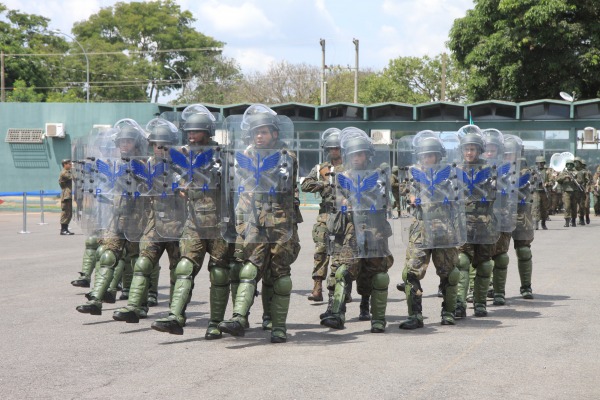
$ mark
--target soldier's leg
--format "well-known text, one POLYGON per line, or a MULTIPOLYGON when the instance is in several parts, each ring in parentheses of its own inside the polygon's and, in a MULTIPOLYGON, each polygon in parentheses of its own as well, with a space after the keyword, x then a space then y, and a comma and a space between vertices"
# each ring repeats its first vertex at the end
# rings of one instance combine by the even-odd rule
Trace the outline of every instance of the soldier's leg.
POLYGON ((329 262, 329 258, 327 246, 327 241, 328 231, 325 223, 317 222, 313 228, 313 241, 315 242, 314 265, 312 273, 312 278, 314 282, 314 286, 312 291, 308 298, 311 301, 323 301, 322 288, 322 282, 327 276, 327 269, 329 262))
POLYGON ((240 271, 240 282, 236 294, 236 298, 234 302, 233 312, 233 316, 230 320, 225 320, 218 324, 219 331, 235 336, 245 336, 245 327, 247 320, 248 311, 253 303, 254 299, 259 271, 258 267, 248 260, 240 271))
POLYGON ((128 323, 138 323, 140 318, 147 318, 147 306, 146 301, 148 288, 150 284, 150 278, 157 264, 152 259, 142 254, 136 261, 131 285, 128 300, 127 306, 118 310, 113 313, 113 319, 119 321, 124 321, 128 323))
POLYGON ((466 297, 466 302, 469 303, 473 303, 473 294, 474 282, 476 274, 476 272, 472 265, 469 265, 469 274, 468 287, 466 297))
POLYGON ((586 191, 585 196, 584 208, 585 220, 586 224, 590 224, 590 216, 589 218, 590 212, 590 207, 591 203, 590 201, 591 193, 586 191))
POLYGON ((564 227, 568 227, 570 226, 571 218, 571 209, 570 192, 569 192, 564 191, 562 195, 563 199, 563 203, 564 213, 565 224, 564 227))
POLYGON ((372 281, 371 304, 372 315, 371 324, 371 333, 381 333, 385 331, 386 323, 385 317, 388 297, 388 290, 390 279, 387 272, 379 272, 373 276, 372 281))
POLYGON ((263 309, 262 322, 262 326, 263 330, 272 330, 272 322, 271 311, 272 303, 274 292, 274 284, 271 276, 270 269, 267 269, 262 279, 261 300, 262 305, 263 309))
POLYGON ((514 245, 518 261, 518 268, 521 282, 520 293, 524 299, 533 299, 533 295, 531 286, 532 270, 532 254, 530 244, 524 241, 515 241, 514 245))
MULTIPOLYGON (((405 267, 403 273, 403 279, 405 283, 405 288, 406 302, 408 310, 408 319, 400 323, 399 328, 404 329, 411 330, 423 327, 422 304, 422 288, 419 281, 424 278, 427 268, 431 258, 432 250, 420 248, 421 238, 420 234, 410 237, 406 253, 405 267)), ((411 232, 421 232, 418 227, 411 226, 411 232)))
POLYGON ((79 278, 70 282, 73 286, 89 288, 90 287, 91 279, 91 275, 94 269, 97 260, 96 251, 99 245, 98 240, 95 236, 89 236, 85 242, 85 248, 82 261, 82 266, 79 278))
POLYGON ((124 258, 125 263, 123 268, 122 277, 122 293, 119 299, 122 300, 127 300, 131 283, 133 276, 133 271, 135 263, 140 253, 139 246, 139 242, 132 242, 128 241, 126 245, 126 254, 124 258))
POLYGON ((286 342, 287 338, 286 331, 287 333, 286 324, 287 316, 289 308, 291 289, 292 291, 292 281, 290 275, 276 278, 273 283, 273 290, 270 313, 272 322, 271 339, 271 343, 281 343, 286 342))
POLYGON ((600 214, 600 195, 598 195, 594 194, 594 212, 595 216, 599 216, 600 214))
POLYGON ((114 272, 108 288, 103 299, 104 302, 109 303, 116 303, 116 295, 119 289, 119 286, 121 286, 123 273, 126 263, 125 257, 126 255, 126 250, 124 249, 121 253, 119 260, 116 267, 114 268, 114 272))
POLYGON ((505 305, 505 289, 507 277, 507 270, 509 262, 509 258, 508 253, 504 252, 493 257, 494 266, 493 269, 493 286, 494 296, 493 305, 505 305))
POLYGON ((459 280, 460 274, 457 267, 458 263, 458 249, 454 248, 447 248, 443 249, 433 249, 431 253, 433 262, 436 269, 436 273, 440 277, 442 296, 443 297, 441 313, 441 325, 455 325, 455 313, 457 301, 457 285, 459 280))
POLYGON ((493 249, 493 245, 475 245, 475 254, 473 260, 473 264, 476 270, 476 275, 474 283, 474 315, 477 317, 482 317, 487 316, 487 306, 486 308, 487 295, 490 279, 494 264, 490 257, 493 249))
POLYGON ((455 314, 455 318, 465 318, 467 306, 466 297, 469 285, 469 269, 471 265, 471 260, 473 256, 473 245, 465 244, 458 249, 459 252, 458 257, 458 263, 457 267, 459 271, 459 280, 457 286, 457 304, 455 314))
POLYGON ((88 296, 90 300, 86 303, 76 307, 77 311, 94 315, 101 315, 102 305, 102 301, 112 280, 115 269, 117 265, 125 243, 124 239, 113 238, 107 240, 105 244, 106 249, 100 257, 93 289, 88 296))
POLYGON ((350 265, 345 263, 338 268, 335 275, 335 287, 330 312, 321 319, 321 325, 323 325, 335 329, 344 329, 346 304, 347 289, 350 285, 353 279, 350 265))
POLYGON ((373 273, 368 273, 365 269, 361 269, 358 274, 356 281, 357 292, 361 295, 361 301, 359 307, 359 321, 370 321, 372 317, 370 313, 370 303, 373 287, 373 273))
POLYGON ((210 280, 211 284, 210 291, 210 321, 204 337, 208 340, 217 339, 222 337, 222 333, 218 328, 219 323, 223 321, 228 301, 230 288, 230 284, 229 280, 230 272, 228 269, 228 264, 223 262, 217 262, 211 256, 211 261, 209 262, 210 280))

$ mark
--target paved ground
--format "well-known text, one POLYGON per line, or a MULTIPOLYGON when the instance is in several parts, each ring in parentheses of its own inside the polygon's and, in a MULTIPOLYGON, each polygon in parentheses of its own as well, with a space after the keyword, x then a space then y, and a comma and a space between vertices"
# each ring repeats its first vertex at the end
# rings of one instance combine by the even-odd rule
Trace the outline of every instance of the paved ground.
POLYGON ((59 236, 58 213, 46 213, 46 225, 38 225, 39 214, 29 214, 27 234, 18 234, 22 229, 22 215, 12 212, 0 212, 0 273, 1 353, 0 392, 5 399, 43 398, 79 399, 206 398, 347 399, 351 398, 418 399, 444 398, 461 399, 513 398, 526 399, 600 399, 600 325, 598 299, 600 283, 600 263, 596 257, 600 226, 600 218, 593 219, 590 226, 563 229, 563 220, 554 216, 547 231, 539 231, 533 246, 535 300, 521 300, 514 251, 510 252, 506 307, 489 306, 488 318, 468 318, 452 328, 439 325, 441 300, 436 297, 437 279, 433 266, 423 283, 426 293, 424 300, 425 328, 413 332, 398 330, 398 323, 407 316, 404 296, 394 288, 400 278, 405 247, 401 242, 394 245, 396 263, 390 272, 392 280, 388 310, 388 328, 384 334, 370 334, 370 323, 358 321, 358 301, 349 304, 347 328, 337 332, 320 326, 318 316, 326 307, 306 300, 311 288, 312 249, 311 228, 317 212, 305 210, 301 231, 302 253, 293 267, 294 287, 288 320, 289 340, 287 344, 271 345, 268 332, 260 330, 260 302, 256 303, 250 316, 251 328, 244 338, 227 337, 217 341, 206 341, 203 337, 208 320, 208 276, 205 269, 199 274, 184 336, 174 336, 150 330, 151 321, 166 314, 168 270, 161 270, 160 305, 152 310, 149 318, 136 325, 112 321, 112 311, 125 303, 107 304, 101 317, 77 313, 74 307, 84 301, 83 290, 68 283, 78 275, 85 237, 74 224, 75 237, 59 236))

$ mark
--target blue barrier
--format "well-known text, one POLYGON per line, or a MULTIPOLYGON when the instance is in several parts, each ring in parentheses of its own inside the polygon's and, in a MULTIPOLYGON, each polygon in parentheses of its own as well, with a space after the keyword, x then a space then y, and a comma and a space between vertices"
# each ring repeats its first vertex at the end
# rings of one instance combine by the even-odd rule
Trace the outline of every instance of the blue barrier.
POLYGON ((26 234, 31 233, 27 229, 27 195, 40 195, 40 207, 41 215, 40 213, 41 220, 39 225, 48 225, 45 223, 44 204, 43 200, 44 196, 60 196, 62 192, 58 191, 50 191, 38 190, 40 191, 18 192, 0 192, 0 197, 22 196, 23 198, 22 205, 23 203, 23 229, 18 233, 22 234, 26 234))
POLYGON ((48 191, 41 190, 37 191, 29 191, 25 192, 21 191, 19 192, 0 192, 0 197, 21 196, 25 194, 30 196, 33 195, 55 196, 58 196, 62 193, 59 191, 48 191))

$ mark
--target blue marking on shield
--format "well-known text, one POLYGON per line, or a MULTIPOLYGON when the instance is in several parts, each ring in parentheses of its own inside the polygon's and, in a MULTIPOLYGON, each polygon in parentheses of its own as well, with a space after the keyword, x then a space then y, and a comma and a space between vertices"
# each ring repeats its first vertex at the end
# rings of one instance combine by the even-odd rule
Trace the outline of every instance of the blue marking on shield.
POLYGON ((128 192, 125 190, 123 190, 122 195, 124 197, 128 197, 128 192))
POLYGON ((137 192, 134 192, 134 198, 137 198, 141 195, 139 191, 135 191, 137 192))
POLYGON ((506 196, 507 194, 506 190, 503 188, 501 192, 501 194, 502 196, 506 196))
POLYGON ((245 190, 243 186, 239 186, 238 189, 238 195, 244 192, 245 190))
POLYGON ((276 192, 274 187, 271 187, 269 191, 269 195, 273 195, 272 196, 276 195, 276 192))
POLYGON ((525 199, 522 199, 520 202, 521 205, 525 205, 526 203, 525 199))
POLYGON ((209 188, 206 182, 202 187, 202 191, 205 192, 208 190, 209 190, 209 188))
POLYGON ((420 206, 422 202, 421 198, 416 198, 415 203, 418 207, 419 204, 420 206))
POLYGON ((485 196, 484 195, 481 199, 482 204, 483 203, 487 203, 487 200, 485 196))
POLYGON ((174 192, 179 186, 179 184, 175 182, 176 183, 172 183, 171 188, 172 191, 174 192))
POLYGON ((161 195, 161 198, 166 198, 167 196, 166 192, 164 190, 161 195))
POLYGON ((100 194, 101 192, 102 194, 102 190, 99 188, 97 188, 95 194, 96 196, 100 194))
POLYGON ((448 198, 446 196, 443 201, 443 204, 448 205, 450 203, 448 198))
POLYGON ((371 205, 370 210, 370 212, 375 213, 377 210, 375 206, 376 205, 371 205))
POLYGON ((342 214, 346 214, 347 212, 347 206, 342 206, 341 209, 342 214))

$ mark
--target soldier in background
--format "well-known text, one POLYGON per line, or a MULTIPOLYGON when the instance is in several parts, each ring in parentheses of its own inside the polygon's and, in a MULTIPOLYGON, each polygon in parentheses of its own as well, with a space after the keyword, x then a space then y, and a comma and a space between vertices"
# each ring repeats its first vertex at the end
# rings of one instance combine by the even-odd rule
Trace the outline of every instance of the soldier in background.
MULTIPOLYGON (((335 189, 332 184, 335 174, 343 170, 339 137, 340 130, 336 128, 329 128, 322 133, 322 145, 327 161, 315 166, 301 184, 301 188, 303 192, 314 193, 318 193, 321 198, 317 220, 313 228, 312 236, 315 243, 314 264, 312 274, 312 278, 314 282, 314 287, 311 294, 309 295, 308 300, 318 302, 323 300, 322 289, 322 282, 327 276, 329 260, 330 261, 328 245, 329 241, 329 232, 327 226, 327 219, 335 206, 334 201, 335 189)), ((332 297, 332 293, 333 288, 330 288, 330 298, 332 297)))
POLYGON ((592 191, 594 198, 594 212, 595 216, 600 216, 600 165, 599 165, 593 177, 592 187, 592 191))
POLYGON ((391 190, 394 202, 392 208, 392 213, 396 209, 397 214, 392 216, 395 219, 401 217, 402 211, 400 201, 401 201, 400 188, 401 185, 399 179, 399 166, 393 166, 391 170, 391 174, 390 179, 391 190))
POLYGON ((73 235, 74 233, 69 231, 68 226, 72 218, 73 209, 72 198, 72 191, 73 179, 71 171, 72 167, 71 159, 66 159, 62 161, 62 169, 59 178, 59 183, 61 190, 61 213, 60 222, 61 226, 60 235, 73 235))
POLYGON ((560 184, 563 195, 563 202, 565 223, 564 227, 568 227, 570 226, 575 227, 576 225, 578 190, 578 186, 580 186, 576 179, 576 172, 574 169, 575 164, 573 159, 567 159, 565 164, 566 166, 564 170, 560 172, 556 180, 560 184))
POLYGON ((583 204, 583 212, 585 219, 585 224, 590 224, 590 211, 591 197, 593 189, 594 184, 593 177, 591 173, 587 168, 586 161, 583 159, 581 159, 582 169, 585 175, 585 180, 586 184, 584 188, 585 193, 584 194, 585 198, 583 204))
POLYGON ((550 203, 549 191, 552 187, 551 176, 551 171, 545 166, 546 162, 543 156, 536 156, 536 164, 538 179, 536 185, 536 189, 533 196, 534 201, 533 212, 536 228, 537 230, 541 220, 542 229, 547 230, 546 221, 548 218, 550 203))
MULTIPOLYGON (((577 189, 577 204, 576 208, 579 216, 579 223, 581 227, 586 225, 585 219, 586 209, 585 211, 586 194, 589 178, 588 172, 584 165, 583 160, 579 157, 575 157, 574 162, 575 166, 575 170, 576 180, 578 182, 577 189)), ((588 211, 589 213, 589 206, 588 211)))

